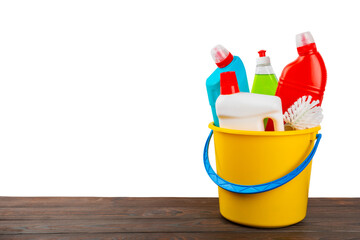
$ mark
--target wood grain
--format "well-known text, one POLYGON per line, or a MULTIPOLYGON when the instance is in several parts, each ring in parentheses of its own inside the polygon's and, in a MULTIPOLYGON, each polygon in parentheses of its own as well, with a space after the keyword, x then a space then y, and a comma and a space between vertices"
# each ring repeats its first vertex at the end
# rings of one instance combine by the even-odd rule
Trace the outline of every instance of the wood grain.
MULTIPOLYGON (((218 209, 210 206, 190 207, 125 207, 103 208, 98 208, 82 206, 83 207, 58 207, 54 208, 48 207, 41 208, 27 207, 0 208, 0 220, 15 220, 58 219, 68 220, 77 219, 120 219, 143 218, 186 218, 199 219, 219 218, 220 214, 218 209)), ((360 215, 360 207, 347 206, 335 207, 325 207, 321 206, 317 207, 309 206, 307 217, 312 218, 324 218, 353 217, 356 215, 360 215)))
POLYGON ((277 229, 259 229, 246 227, 232 223, 221 217, 219 213, 217 198, 86 198, 42 198, 0 197, 0 239, 150 239, 360 239, 360 198, 317 198, 309 199, 308 213, 306 219, 293 226, 277 229))
POLYGON ((235 233, 231 232, 225 233, 184 233, 178 232, 180 233, 100 233, 86 234, 88 233, 80 234, 33 234, 11 235, 6 235, 0 236, 1 240, 42 240, 119 240, 141 240, 156 239, 163 240, 167 239, 178 240, 241 240, 245 239, 258 240, 267 240, 271 239, 282 240, 338 240, 342 239, 349 240, 359 240, 360 235, 352 233, 328 233, 324 232, 320 233, 315 232, 305 233, 287 233, 269 232, 247 233, 240 233, 242 232, 235 233))

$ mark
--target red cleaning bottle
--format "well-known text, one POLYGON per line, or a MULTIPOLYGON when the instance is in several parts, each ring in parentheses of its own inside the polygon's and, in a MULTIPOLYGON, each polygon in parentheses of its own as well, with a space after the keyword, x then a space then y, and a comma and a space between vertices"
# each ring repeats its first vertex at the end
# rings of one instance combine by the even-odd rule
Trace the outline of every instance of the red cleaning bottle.
MULTIPOLYGON (((323 60, 320 54, 317 50, 314 40, 310 32, 307 32, 296 35, 296 43, 299 56, 296 60, 289 64, 284 68, 280 77, 275 95, 281 98, 283 112, 287 111, 290 106, 299 98, 304 96, 311 95, 314 100, 318 100, 320 101, 319 105, 321 106, 325 89, 327 78, 326 68, 323 60)), ((273 123, 269 121, 267 125, 266 131, 273 131, 273 123)))

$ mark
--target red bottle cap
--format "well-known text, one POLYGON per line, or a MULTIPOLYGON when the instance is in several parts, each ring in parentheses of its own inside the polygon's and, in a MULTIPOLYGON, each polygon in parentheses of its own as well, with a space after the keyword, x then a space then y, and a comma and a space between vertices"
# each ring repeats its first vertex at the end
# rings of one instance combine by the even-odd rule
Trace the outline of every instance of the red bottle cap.
POLYGON ((259 57, 265 57, 266 56, 265 52, 266 54, 266 50, 260 50, 259 52, 258 50, 259 57))
POLYGON ((317 52, 316 44, 314 43, 310 43, 310 44, 299 47, 297 49, 299 55, 304 55, 313 53, 317 52))
POLYGON ((220 73, 220 89, 221 95, 228 95, 238 93, 240 92, 235 72, 233 71, 229 71, 231 72, 226 72, 220 73))
POLYGON ((220 68, 223 68, 230 64, 231 63, 233 59, 233 55, 229 52, 228 56, 222 61, 218 63, 215 64, 220 68))

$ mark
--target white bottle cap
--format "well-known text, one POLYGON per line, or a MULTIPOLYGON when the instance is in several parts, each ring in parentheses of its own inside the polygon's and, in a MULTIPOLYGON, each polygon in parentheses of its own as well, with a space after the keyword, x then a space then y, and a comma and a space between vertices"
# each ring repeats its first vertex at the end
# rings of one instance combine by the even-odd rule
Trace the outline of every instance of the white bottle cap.
POLYGON ((216 45, 211 51, 211 55, 215 63, 219 63, 223 61, 228 57, 229 53, 229 52, 226 48, 221 45, 216 45))
POLYGON ((306 32, 298 34, 296 36, 296 44, 297 48, 300 47, 313 43, 315 43, 312 35, 310 32, 306 32))
POLYGON ((270 60, 269 56, 264 56, 266 57, 260 57, 256 59, 256 64, 259 65, 270 65, 270 60))
POLYGON ((257 53, 259 53, 259 57, 256 60, 256 64, 259 65, 270 65, 270 60, 269 56, 265 56, 266 50, 261 50, 257 53))

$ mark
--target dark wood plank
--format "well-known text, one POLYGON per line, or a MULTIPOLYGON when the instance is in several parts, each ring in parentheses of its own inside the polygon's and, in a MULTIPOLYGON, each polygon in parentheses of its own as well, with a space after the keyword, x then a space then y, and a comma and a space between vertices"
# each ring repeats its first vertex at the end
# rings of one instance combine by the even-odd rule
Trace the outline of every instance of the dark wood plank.
MULTIPOLYGON (((265 232, 270 230, 244 227, 230 222, 222 218, 204 219, 145 219, 131 219, 95 220, 90 219, 82 220, 36 220, 26 221, 10 220, 0 221, 0 232, 4 234, 33 233, 82 233, 86 232, 91 233, 127 233, 146 232, 150 233, 159 232, 265 232)), ((360 233, 360 226, 358 218, 340 218, 319 218, 315 219, 309 218, 293 226, 285 228, 276 229, 277 232, 355 232, 360 233)))
POLYGON ((86 240, 140 240, 159 239, 188 240, 240 240, 244 239, 259 240, 267 240, 271 239, 282 240, 339 240, 339 239, 346 240, 356 240, 360 239, 360 234, 356 233, 329 233, 323 232, 321 233, 311 232, 283 233, 279 233, 274 231, 272 232, 236 233, 228 232, 216 233, 218 232, 210 233, 102 233, 86 234, 88 233, 80 234, 49 234, 51 235, 37 234, 11 235, 0 235, 0 239, 9 240, 86 240))
POLYGON ((351 206, 358 207, 360 206, 360 198, 309 198, 309 200, 308 205, 312 207, 312 206, 317 207, 332 207, 336 206, 338 207, 343 206, 347 206, 347 207, 351 206))
MULTIPOLYGON (((131 197, 118 197, 114 198, 108 197, 38 197, 0 197, 0 207, 80 207, 84 206, 91 207, 115 207, 119 206, 126 207, 137 207, 141 206, 156 207, 203 206, 205 205, 210 206, 218 206, 218 198, 163 198, 155 197, 151 198, 131 197)), ((312 206, 353 206, 357 207, 360 206, 360 198, 309 198, 309 207, 312 206)))
MULTIPOLYGON (((141 218, 213 218, 219 218, 220 215, 218 207, 206 206, 192 207, 193 206, 185 207, 116 207, 110 208, 98 207, 100 208, 92 207, 90 208, 86 206, 78 207, 46 207, 42 208, 36 207, 22 207, 0 208, 0 220, 15 220, 48 219, 69 219, 118 219, 141 218)), ((307 218, 336 218, 340 216, 344 218, 352 218, 355 216, 360 216, 360 206, 333 206, 329 207, 323 206, 314 207, 309 205, 307 216, 307 218)))
POLYGON ((219 209, 211 206, 187 207, 126 207, 100 208, 83 206, 81 207, 46 207, 42 208, 38 207, 28 207, 26 208, 22 207, 0 208, 0 220, 13 220, 58 219, 114 219, 147 218, 193 218, 191 219, 200 218, 219 218, 220 216, 219 209))
POLYGON ((160 207, 199 206, 218 206, 218 198, 162 198, 158 197, 150 198, 124 197, 125 198, 119 197, 114 198, 108 197, 107 198, 101 197, 0 197, 0 207, 62 207, 81 207, 83 206, 100 208, 105 207, 120 207, 118 206, 126 207, 138 207, 142 206, 147 207, 160 207))

